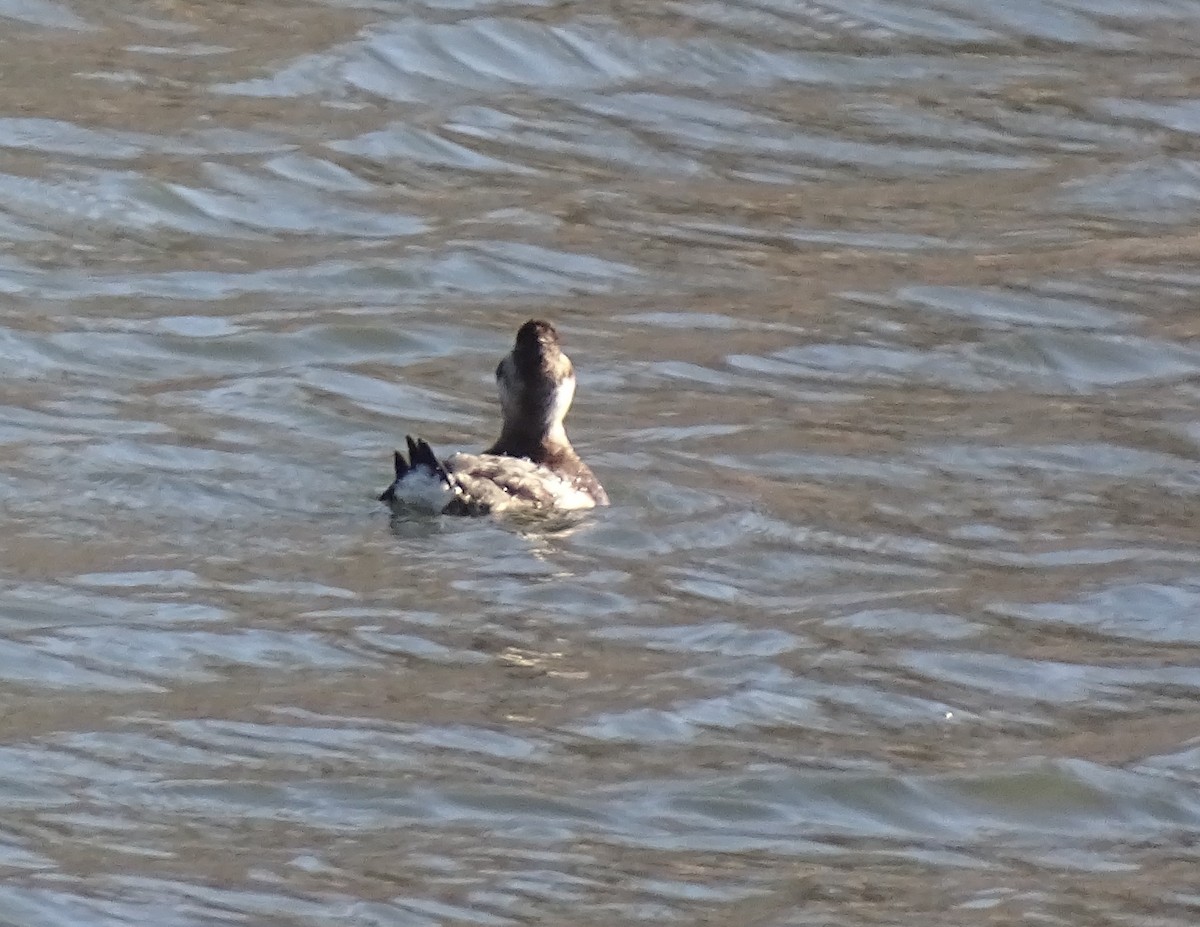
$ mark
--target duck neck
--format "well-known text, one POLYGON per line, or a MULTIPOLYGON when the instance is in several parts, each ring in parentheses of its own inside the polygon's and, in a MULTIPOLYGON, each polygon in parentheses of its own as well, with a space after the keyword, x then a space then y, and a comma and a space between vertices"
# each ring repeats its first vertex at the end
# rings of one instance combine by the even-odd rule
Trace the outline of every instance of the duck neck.
POLYGON ((573 450, 562 423, 558 422, 548 427, 532 428, 506 422, 496 443, 489 449, 488 453, 527 458, 537 463, 572 454, 573 450))

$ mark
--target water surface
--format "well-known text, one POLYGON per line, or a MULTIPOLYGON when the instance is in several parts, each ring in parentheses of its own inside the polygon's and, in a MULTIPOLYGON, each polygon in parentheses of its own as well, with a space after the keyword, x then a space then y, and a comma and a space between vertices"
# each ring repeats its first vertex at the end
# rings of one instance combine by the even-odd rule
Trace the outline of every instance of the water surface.
POLYGON ((492 2, 0 2, 0 403, 0 807, 0 920, 29 927, 127 925, 894 924, 1194 924, 1200 809, 1200 537, 1199 106, 1193 98, 1200 11, 1194 3, 1075 0, 553 4, 492 2), (580 522, 539 525, 391 518, 377 503, 393 445, 413 430, 440 447, 479 447, 497 422, 490 371, 527 317, 554 318, 581 373, 571 432, 615 502, 580 522))

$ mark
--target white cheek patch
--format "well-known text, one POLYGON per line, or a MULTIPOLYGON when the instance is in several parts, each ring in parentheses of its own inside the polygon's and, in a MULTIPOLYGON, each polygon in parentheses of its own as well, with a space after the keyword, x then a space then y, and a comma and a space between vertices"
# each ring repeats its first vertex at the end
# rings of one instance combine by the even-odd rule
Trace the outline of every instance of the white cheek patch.
POLYGON ((563 380, 557 388, 549 410, 547 414, 549 425, 561 424, 570 408, 573 401, 576 385, 575 375, 570 375, 563 380))

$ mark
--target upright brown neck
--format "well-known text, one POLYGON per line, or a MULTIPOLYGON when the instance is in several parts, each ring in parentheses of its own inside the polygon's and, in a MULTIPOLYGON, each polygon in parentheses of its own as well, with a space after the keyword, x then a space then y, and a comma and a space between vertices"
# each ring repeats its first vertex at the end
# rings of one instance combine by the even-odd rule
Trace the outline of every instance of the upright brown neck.
POLYGON ((487 453, 527 458, 536 463, 546 463, 576 456, 573 448, 561 424, 547 430, 539 424, 534 427, 510 422, 506 422, 500 436, 493 446, 488 449, 487 453))

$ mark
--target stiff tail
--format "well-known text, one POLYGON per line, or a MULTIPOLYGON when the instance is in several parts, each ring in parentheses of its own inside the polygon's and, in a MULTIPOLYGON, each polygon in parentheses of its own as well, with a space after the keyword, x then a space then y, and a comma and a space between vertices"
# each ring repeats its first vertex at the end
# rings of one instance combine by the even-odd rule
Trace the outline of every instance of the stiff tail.
POLYGON ((396 499, 398 488, 407 477, 420 475, 427 479, 432 477, 448 488, 450 484, 448 475, 431 447, 426 441, 407 436, 408 460, 399 449, 394 452, 395 481, 379 495, 379 500, 390 503, 396 499))

